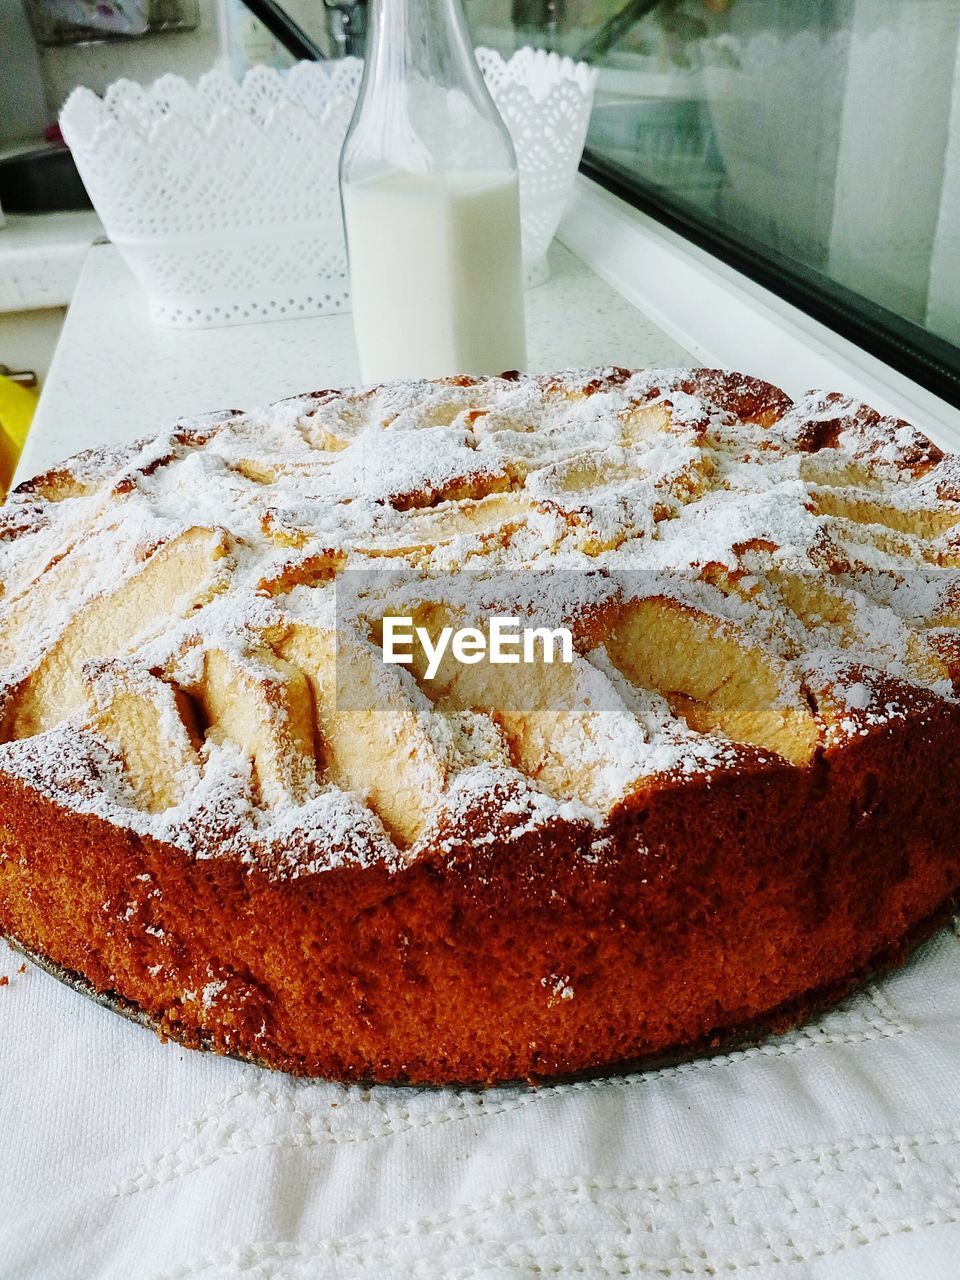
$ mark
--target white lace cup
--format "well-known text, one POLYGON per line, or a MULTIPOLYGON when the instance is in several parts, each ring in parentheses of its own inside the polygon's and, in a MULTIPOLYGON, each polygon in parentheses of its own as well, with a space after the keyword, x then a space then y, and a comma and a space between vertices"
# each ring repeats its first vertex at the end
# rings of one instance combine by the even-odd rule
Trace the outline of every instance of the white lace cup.
POLYGON ((529 288, 549 278, 547 251, 556 231, 573 187, 584 146, 594 94, 597 73, 586 65, 545 51, 523 48, 506 61, 494 50, 479 47, 476 54, 491 94, 510 132, 517 155, 520 193, 522 238, 525 281, 529 288))

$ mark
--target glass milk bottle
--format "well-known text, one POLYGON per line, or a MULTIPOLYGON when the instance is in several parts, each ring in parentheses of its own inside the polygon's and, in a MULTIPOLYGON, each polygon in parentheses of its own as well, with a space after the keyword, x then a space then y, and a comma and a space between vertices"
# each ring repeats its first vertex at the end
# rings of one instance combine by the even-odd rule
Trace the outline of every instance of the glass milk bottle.
POLYGON ((474 56, 459 0, 373 0, 365 66, 358 102, 342 149, 340 179, 349 258, 354 325, 364 381, 462 374, 492 374, 526 367, 517 165, 510 136, 490 96, 474 56))

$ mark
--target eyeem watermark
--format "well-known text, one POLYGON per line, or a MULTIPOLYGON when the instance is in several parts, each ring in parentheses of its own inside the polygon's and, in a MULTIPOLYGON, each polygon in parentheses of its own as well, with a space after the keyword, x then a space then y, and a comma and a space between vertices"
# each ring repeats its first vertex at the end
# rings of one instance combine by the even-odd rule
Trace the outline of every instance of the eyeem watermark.
POLYGON ((382 659, 387 664, 414 665, 414 645, 419 645, 426 660, 424 679, 434 680, 448 647, 454 659, 462 664, 471 665, 485 661, 495 665, 515 665, 541 662, 551 664, 557 660, 568 664, 573 662, 574 647, 571 631, 565 627, 554 628, 522 626, 519 618, 493 615, 489 618, 486 632, 476 627, 455 628, 445 625, 433 639, 427 628, 415 625, 411 616, 387 615, 382 618, 382 659))

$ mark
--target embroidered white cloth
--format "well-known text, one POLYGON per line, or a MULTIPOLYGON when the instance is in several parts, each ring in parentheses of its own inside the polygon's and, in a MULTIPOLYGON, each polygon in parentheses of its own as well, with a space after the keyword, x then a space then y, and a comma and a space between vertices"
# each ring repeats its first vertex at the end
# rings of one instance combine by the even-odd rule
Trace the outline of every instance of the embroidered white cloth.
POLYGON ((960 1275, 960 937, 955 925, 926 945, 911 963, 812 1024, 759 1047, 650 1073, 553 1087, 487 1091, 351 1088, 292 1079, 168 1044, 72 992, 1 947, 0 1030, 0 1275, 5 1280, 368 1280, 525 1280, 529 1277, 746 1277, 757 1280, 952 1280, 960 1275))

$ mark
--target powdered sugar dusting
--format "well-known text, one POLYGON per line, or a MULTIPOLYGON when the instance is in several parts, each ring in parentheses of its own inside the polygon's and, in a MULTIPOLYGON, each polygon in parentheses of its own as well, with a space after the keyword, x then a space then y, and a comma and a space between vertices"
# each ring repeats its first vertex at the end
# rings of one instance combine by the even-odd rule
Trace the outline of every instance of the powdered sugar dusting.
MULTIPOLYGON (((123 449, 90 451, 20 488, 0 514, 0 693, 4 730, 0 769, 65 805, 200 856, 223 853, 299 876, 348 864, 404 866, 425 846, 454 848, 468 826, 473 844, 502 846, 556 822, 581 828, 588 857, 615 805, 661 776, 692 779, 739 765, 745 748, 719 731, 699 732, 673 693, 638 683, 592 621, 614 607, 653 597, 670 601, 782 672, 771 712, 785 720, 815 704, 824 747, 911 712, 909 689, 952 699, 960 596, 960 465, 913 427, 842 396, 812 392, 796 404, 768 384, 718 371, 601 369, 537 377, 416 382, 295 397, 258 412, 211 415, 123 449), (338 574, 379 567, 432 575, 442 598, 455 599, 461 574, 532 570, 530 611, 578 626, 582 641, 567 720, 553 720, 536 769, 520 767, 507 719, 431 701, 408 673, 369 674, 384 699, 384 739, 417 766, 418 790, 433 804, 420 837, 401 851, 369 790, 352 790, 330 775, 320 734, 310 780, 296 775, 297 758, 269 753, 252 725, 247 746, 216 726, 224 709, 204 704, 215 653, 228 682, 245 681, 280 735, 312 748, 279 694, 297 675, 287 644, 298 624, 329 632, 335 625, 338 574), (128 695, 155 709, 158 737, 187 761, 172 782, 177 802, 149 810, 126 747, 107 732, 113 710, 128 695), (107 652, 88 641, 125 585, 139 612, 121 611, 107 652), (166 555, 183 587, 155 614, 151 573, 166 555), (50 669, 70 654, 70 679, 52 702, 50 669), (571 593, 569 575, 545 576, 556 569, 579 571, 583 588, 571 593), (176 699, 154 697, 157 682, 176 690, 176 699)), ((752 749, 755 763, 783 767, 774 753, 752 749)), ((316 702, 319 675, 304 669, 316 702)))

